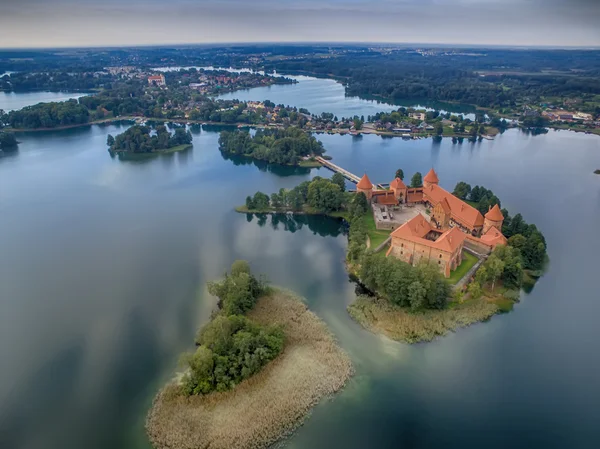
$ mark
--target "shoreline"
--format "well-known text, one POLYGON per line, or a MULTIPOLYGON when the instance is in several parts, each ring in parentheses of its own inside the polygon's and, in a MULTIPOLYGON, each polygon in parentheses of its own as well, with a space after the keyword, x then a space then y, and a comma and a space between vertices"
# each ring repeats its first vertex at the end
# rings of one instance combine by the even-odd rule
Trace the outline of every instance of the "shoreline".
POLYGON ((276 289, 271 293, 263 296, 248 314, 248 318, 262 325, 278 325, 283 327, 286 342, 282 353, 256 374, 242 382, 233 389, 225 392, 214 392, 204 396, 183 397, 178 394, 177 385, 172 382, 163 388, 157 395, 147 417, 146 428, 151 442, 156 449, 181 449, 200 448, 225 449, 233 447, 244 449, 266 448, 288 436, 303 423, 312 408, 344 387, 354 371, 349 357, 340 347, 324 322, 306 307, 303 301, 291 292, 276 289))
MULTIPOLYGON (((4 131, 15 133, 59 131, 63 130, 80 128, 88 126, 106 124, 123 121, 135 121, 140 120, 145 121, 166 122, 170 122, 182 124, 225 126, 241 128, 282 128, 283 125, 272 126, 269 124, 252 124, 241 122, 232 123, 207 121, 203 120, 179 119, 155 118, 140 116, 126 116, 122 117, 101 119, 80 124, 69 125, 49 128, 35 128, 31 129, 23 128, 15 128, 5 127, 4 131)), ((381 131, 370 128, 352 132, 345 129, 337 128, 329 130, 304 130, 305 132, 317 134, 330 134, 349 135, 353 137, 359 137, 363 135, 377 135, 387 137, 394 137, 406 140, 426 139, 437 137, 433 134, 418 134, 407 136, 401 134, 387 131, 381 131)), ((600 137, 600 130, 569 129, 558 126, 547 126, 546 128, 558 131, 568 131, 590 135, 594 135, 600 137)), ((450 135, 440 135, 442 139, 460 138, 467 139, 471 136, 468 134, 454 134, 450 135)), ((499 131, 480 136, 485 140, 492 140, 501 133, 499 131)), ((515 128, 526 129, 521 127, 513 127, 515 128)))
POLYGON ((347 311, 353 320, 371 333, 384 336, 398 342, 410 344, 431 342, 450 333, 474 324, 487 321, 497 314, 505 312, 501 307, 483 297, 477 300, 468 300, 461 303, 449 303, 445 309, 437 310, 427 310, 413 313, 406 309, 393 305, 383 298, 374 297, 358 296, 356 300, 347 307, 347 311))

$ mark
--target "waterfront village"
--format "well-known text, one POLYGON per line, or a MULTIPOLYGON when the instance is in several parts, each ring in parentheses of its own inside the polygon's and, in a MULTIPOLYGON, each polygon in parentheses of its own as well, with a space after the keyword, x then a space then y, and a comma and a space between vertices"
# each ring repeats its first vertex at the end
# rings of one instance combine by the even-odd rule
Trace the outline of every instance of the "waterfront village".
POLYGON ((371 204, 377 229, 393 230, 389 239, 390 246, 385 254, 414 265, 424 260, 437 265, 446 278, 462 264, 464 250, 480 258, 489 255, 497 245, 507 245, 507 240, 501 233, 504 217, 497 203, 484 215, 470 205, 439 186, 439 179, 433 167, 423 179, 423 187, 408 188, 400 178, 393 179, 388 189, 375 187, 365 173, 356 186, 356 191, 364 193, 371 204))

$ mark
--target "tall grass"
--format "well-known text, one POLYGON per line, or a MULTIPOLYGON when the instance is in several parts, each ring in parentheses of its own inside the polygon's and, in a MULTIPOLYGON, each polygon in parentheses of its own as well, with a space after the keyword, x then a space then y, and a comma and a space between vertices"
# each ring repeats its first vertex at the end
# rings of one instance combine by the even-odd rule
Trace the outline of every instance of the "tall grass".
POLYGON ((178 386, 174 384, 168 385, 156 397, 146 423, 148 434, 155 447, 174 449, 220 449, 230 448, 253 449, 266 447, 292 432, 303 420, 312 407, 324 397, 334 393, 343 387, 353 371, 350 359, 338 345, 324 323, 299 300, 289 293, 277 290, 269 295, 260 299, 248 317, 260 324, 282 325, 286 336, 286 344, 282 353, 257 374, 241 383, 231 391, 200 396, 184 397, 180 395, 178 386))
POLYGON ((361 325, 372 332, 382 334, 394 340, 410 343, 415 343, 425 341, 430 341, 449 332, 489 318, 498 312, 498 305, 482 300, 470 300, 450 308, 439 310, 429 310, 417 313, 412 313, 402 308, 392 305, 387 300, 361 296, 347 308, 350 315, 361 325))

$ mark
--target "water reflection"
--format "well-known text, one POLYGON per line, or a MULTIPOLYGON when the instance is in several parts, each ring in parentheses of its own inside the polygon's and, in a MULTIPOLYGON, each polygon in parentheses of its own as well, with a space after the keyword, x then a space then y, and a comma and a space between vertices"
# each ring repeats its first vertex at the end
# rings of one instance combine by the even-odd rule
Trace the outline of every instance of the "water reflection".
POLYGON ((248 213, 246 217, 247 222, 252 222, 256 216, 258 226, 263 227, 268 223, 275 230, 281 229, 289 232, 294 233, 306 227, 315 235, 323 237, 337 237, 341 235, 347 235, 348 230, 347 226, 343 220, 326 216, 314 215, 284 214, 256 214, 248 213))
POLYGON ((221 155, 224 160, 231 161, 234 166, 254 165, 256 167, 262 172, 269 172, 281 177, 286 177, 304 175, 309 175, 312 169, 303 167, 279 165, 280 164, 271 164, 267 162, 240 155, 231 155, 221 152, 221 155))

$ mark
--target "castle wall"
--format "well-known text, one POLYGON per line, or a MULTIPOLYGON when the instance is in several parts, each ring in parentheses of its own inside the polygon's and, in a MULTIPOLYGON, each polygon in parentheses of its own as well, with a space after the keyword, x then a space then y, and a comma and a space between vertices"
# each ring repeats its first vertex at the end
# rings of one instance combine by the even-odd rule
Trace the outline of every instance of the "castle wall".
POLYGON ((414 265, 418 264, 422 260, 436 264, 445 277, 449 277, 451 271, 455 270, 457 266, 461 263, 462 257, 462 244, 455 253, 451 253, 434 248, 424 244, 418 243, 397 237, 392 237, 391 247, 387 254, 395 257, 407 263, 414 265))

